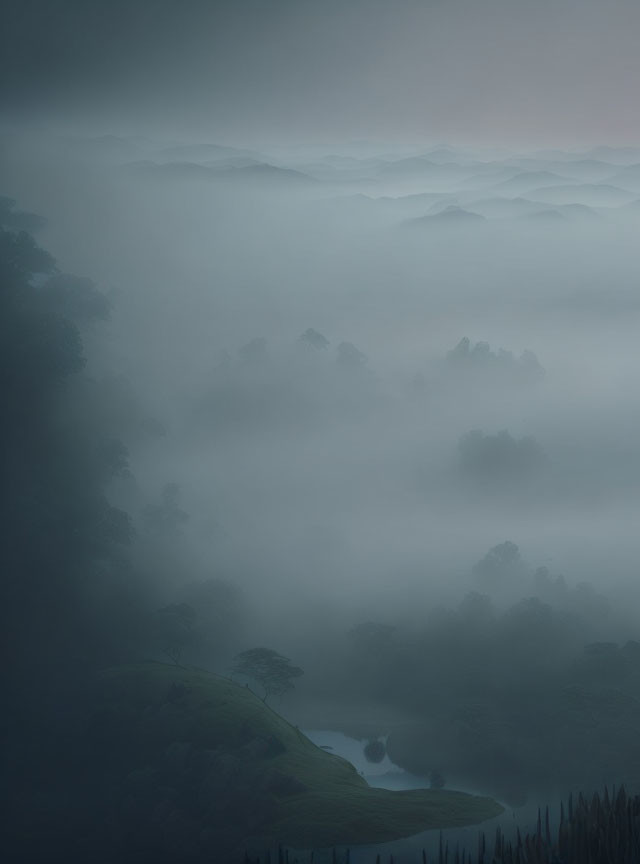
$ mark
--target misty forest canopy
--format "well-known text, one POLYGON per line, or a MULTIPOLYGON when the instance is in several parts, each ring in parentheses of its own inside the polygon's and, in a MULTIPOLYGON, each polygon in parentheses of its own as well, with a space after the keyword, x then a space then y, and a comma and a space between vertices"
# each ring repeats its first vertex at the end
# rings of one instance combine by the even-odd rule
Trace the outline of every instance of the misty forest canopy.
POLYGON ((10 635, 15 672, 41 653, 39 646, 47 644, 46 655, 38 661, 54 665, 64 657, 81 663, 94 662, 104 653, 111 638, 96 606, 92 609, 91 596, 100 582, 108 590, 102 604, 119 603, 118 593, 126 583, 126 550, 133 533, 128 515, 108 502, 104 489, 112 476, 126 470, 126 451, 109 428, 97 428, 89 411, 82 412, 83 370, 86 364, 79 325, 107 317, 108 304, 90 282, 59 274, 52 257, 39 247, 27 232, 2 229, 0 235, 0 372, 3 392, 2 449, 2 523, 5 577, 2 587, 3 631, 10 635))
MULTIPOLYGON (((118 377, 100 379, 87 374, 85 337, 94 345, 112 312, 112 305, 89 279, 65 275, 22 225, 40 231, 42 222, 4 199, 0 242, 2 277, 2 374, 6 408, 3 423, 3 533, 8 575, 2 584, 4 625, 14 647, 8 687, 18 687, 28 668, 33 681, 23 713, 4 718, 8 740, 38 734, 42 748, 33 752, 36 765, 55 730, 45 706, 64 697, 68 712, 81 711, 78 687, 86 672, 126 660, 163 659, 180 672, 194 663, 255 684, 263 701, 277 696, 285 710, 299 710, 294 684, 304 671, 272 647, 251 647, 276 636, 279 601, 260 613, 250 593, 192 558, 189 544, 195 541, 193 513, 184 508, 182 485, 166 476, 154 497, 139 494, 124 438, 137 450, 165 440, 167 427, 136 406, 128 382, 118 377), (108 502, 113 494, 128 502, 128 511, 108 502), (40 710, 27 710, 31 699, 40 710)), ((415 718, 409 726, 385 729, 386 749, 374 734, 364 752, 374 763, 387 753, 398 764, 425 776, 432 787, 469 781, 514 804, 526 800, 529 789, 545 787, 550 753, 558 782, 588 785, 605 780, 611 771, 634 782, 629 756, 637 746, 630 706, 640 674, 636 641, 613 641, 618 611, 586 582, 573 583, 545 566, 531 567, 514 541, 506 540, 491 547, 463 577, 464 597, 447 605, 427 599, 421 616, 373 618, 356 608, 331 622, 298 610, 307 631, 294 642, 305 672, 302 690, 347 705, 382 705, 415 718), (596 759, 608 737, 623 743, 618 754, 596 759), (597 727, 586 725, 587 710, 599 719, 597 727), (549 717, 564 717, 562 734, 549 717), (522 735, 532 736, 525 751, 518 744, 522 735)), ((367 417, 381 385, 356 346, 308 328, 299 336, 288 375, 278 380, 283 361, 262 336, 251 339, 216 367, 195 416, 223 442, 216 425, 226 416, 238 422, 272 416, 265 392, 278 409, 288 404, 289 422, 297 425, 318 396, 325 410, 334 396, 321 390, 332 379, 361 402, 367 417)), ((532 494, 531 479, 543 477, 548 458, 533 437, 473 429, 450 443, 452 482, 461 481, 466 494, 532 494)), ((494 366, 519 376, 524 368, 535 373, 526 386, 541 377, 533 354, 516 362, 511 354, 463 339, 434 371, 427 388, 436 393, 445 375, 490 374, 494 366)), ((340 396, 332 407, 353 422, 359 415, 340 396)), ((168 704, 180 704, 189 687, 172 683, 168 704)), ((20 774, 25 765, 12 761, 9 768, 20 774)), ((319 413, 312 430, 327 423, 319 413)), ((225 535, 214 525, 216 544, 225 535)))
POLYGON ((37 859, 38 838, 56 838, 71 860, 205 861, 218 854, 241 860, 249 838, 323 841, 393 839, 437 823, 466 824, 504 802, 521 813, 560 790, 593 790, 615 782, 640 791, 640 663, 634 508, 640 481, 628 328, 635 322, 635 259, 610 257, 635 235, 637 172, 630 154, 481 157, 449 148, 415 157, 266 154, 219 145, 177 145, 107 137, 69 142, 68 153, 12 154, 29 207, 40 201, 48 222, 11 197, 0 198, 0 375, 2 379, 2 626, 12 648, 5 670, 2 774, 13 843, 37 859), (366 778, 387 769, 420 777, 425 788, 409 812, 310 744, 300 730, 323 729, 356 736, 366 778), (34 161, 58 193, 38 193, 27 182, 34 161), (355 833, 346 815, 362 805, 368 815, 355 833), (479 790, 481 798, 456 798, 456 789, 479 790), (332 818, 318 817, 320 799, 332 818))
MULTIPOLYGON (((11 662, 5 667, 3 692, 10 710, 3 714, 2 733, 3 797, 23 853, 35 861, 40 843, 50 844, 52 829, 62 845, 52 853, 74 856, 74 846, 97 818, 92 810, 111 806, 104 800, 109 774, 123 754, 115 755, 108 770, 98 738, 106 742, 101 710, 87 714, 95 697, 85 690, 96 671, 108 665, 162 650, 177 668, 183 651, 194 644, 208 656, 216 655, 243 615, 242 593, 223 580, 212 578, 182 583, 182 596, 197 608, 184 601, 153 608, 163 593, 144 585, 147 549, 128 514, 110 504, 105 493, 115 477, 131 482, 126 450, 100 412, 95 413, 94 391, 107 392, 87 375, 81 328, 108 318, 109 304, 89 280, 66 275, 21 226, 40 227, 40 221, 23 212, 14 217, 13 204, 4 199, 0 235, 0 371, 4 404, 2 427, 2 629, 11 646, 11 662), (41 816, 35 816, 34 790, 47 801, 41 816), (62 831, 54 825, 64 818, 62 831)), ((284 694, 303 671, 273 650, 256 648, 239 656, 239 670, 264 686, 265 696, 284 694)), ((158 504, 148 503, 141 511, 140 526, 154 544, 175 543, 188 517, 179 507, 179 486, 166 483, 158 504)), ((115 854, 110 845, 129 842, 116 831, 103 851, 108 856, 115 854)), ((169 700, 180 700, 186 691, 181 683, 171 685, 169 700)), ((95 848, 81 852, 102 861, 95 848)), ((126 724, 120 747, 128 745, 126 724)))
POLYGON ((498 370, 502 373, 520 376, 523 380, 528 377, 534 379, 545 374, 534 352, 526 349, 519 358, 514 357, 513 353, 502 348, 494 352, 488 342, 479 342, 473 345, 468 337, 463 337, 455 347, 447 353, 446 360, 452 367, 464 370, 475 370, 479 372, 486 370, 498 370))
POLYGON ((0 862, 11 864, 330 864, 418 863, 627 864, 640 861, 640 402, 638 395, 640 311, 640 116, 638 109, 640 6, 637 0, 553 0, 293 2, 289 0, 21 0, 1 5, 0 47, 0 625, 5 647, 0 688, 0 862))
MULTIPOLYGON (((108 320, 111 305, 90 280, 61 273, 52 257, 21 226, 38 229, 42 222, 28 213, 14 212, 11 200, 2 198, 2 227, 0 231, 1 302, 0 329, 0 371, 4 394, 2 466, 2 524, 6 579, 2 582, 4 627, 14 648, 11 674, 24 674, 24 664, 36 665, 49 680, 129 655, 145 644, 155 644, 175 659, 196 631, 196 612, 185 601, 154 610, 150 593, 143 599, 148 538, 155 545, 174 542, 189 516, 179 506, 179 486, 169 481, 161 491, 159 503, 150 502, 141 507, 137 532, 131 515, 108 502, 108 488, 115 478, 131 482, 127 449, 118 436, 133 418, 117 416, 128 395, 126 382, 93 380, 86 374, 82 330, 108 320)), ((233 626, 242 604, 241 593, 223 580, 210 578, 184 584, 184 597, 198 604, 200 619, 219 634, 233 626)))

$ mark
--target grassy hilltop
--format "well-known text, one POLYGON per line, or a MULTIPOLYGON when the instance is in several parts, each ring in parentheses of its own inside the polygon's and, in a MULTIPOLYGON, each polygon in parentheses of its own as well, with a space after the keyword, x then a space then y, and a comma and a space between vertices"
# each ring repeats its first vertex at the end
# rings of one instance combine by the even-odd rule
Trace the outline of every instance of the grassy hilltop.
POLYGON ((171 855, 170 849, 183 860, 249 845, 278 842, 302 848, 390 841, 428 829, 474 824, 497 815, 503 809, 493 800, 457 792, 422 790, 396 792, 370 788, 350 763, 319 748, 250 691, 232 681, 200 671, 161 664, 150 663, 107 670, 98 679, 88 737, 96 758, 105 760, 122 827, 122 840, 128 849, 158 847, 158 854, 171 855))

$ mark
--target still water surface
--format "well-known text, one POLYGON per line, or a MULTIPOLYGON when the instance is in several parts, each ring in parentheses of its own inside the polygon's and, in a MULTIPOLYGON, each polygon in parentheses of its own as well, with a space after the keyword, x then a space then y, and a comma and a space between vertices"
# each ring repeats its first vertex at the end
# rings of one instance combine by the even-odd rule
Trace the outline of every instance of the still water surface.
MULTIPOLYGON (((363 754, 367 740, 359 740, 331 730, 304 730, 304 734, 318 746, 349 761, 371 786, 393 790, 429 788, 428 778, 411 774, 393 763, 386 754, 380 763, 370 763, 363 754)), ((443 843, 448 843, 450 851, 455 851, 456 846, 476 852, 480 830, 485 832, 489 849, 493 849, 493 841, 498 825, 506 836, 514 835, 516 826, 523 832, 534 830, 537 817, 538 802, 530 802, 525 806, 514 809, 506 806, 503 814, 480 825, 442 831, 443 843)), ((433 855, 437 862, 440 830, 431 830, 390 843, 350 848, 350 864, 375 864, 376 854, 380 854, 382 864, 387 864, 392 853, 395 864, 421 864, 421 853, 424 848, 430 862, 433 855)), ((456 784, 455 790, 484 795, 482 790, 466 788, 456 784)), ((324 858, 316 852, 313 860, 320 863, 324 858)), ((326 853, 327 860, 331 861, 331 853, 326 853)), ((383 735, 380 740, 387 742, 383 735)))

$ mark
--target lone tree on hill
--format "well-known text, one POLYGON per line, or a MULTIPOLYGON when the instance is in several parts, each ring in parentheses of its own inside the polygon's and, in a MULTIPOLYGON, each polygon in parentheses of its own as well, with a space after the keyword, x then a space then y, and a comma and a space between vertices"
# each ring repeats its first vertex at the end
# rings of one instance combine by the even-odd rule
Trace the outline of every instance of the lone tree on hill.
POLYGON ((304 674, 302 669, 292 665, 289 659, 268 648, 259 647, 243 651, 235 657, 235 664, 232 670, 236 674, 246 676, 258 682, 265 692, 263 703, 272 695, 281 695, 295 688, 291 680, 304 674))

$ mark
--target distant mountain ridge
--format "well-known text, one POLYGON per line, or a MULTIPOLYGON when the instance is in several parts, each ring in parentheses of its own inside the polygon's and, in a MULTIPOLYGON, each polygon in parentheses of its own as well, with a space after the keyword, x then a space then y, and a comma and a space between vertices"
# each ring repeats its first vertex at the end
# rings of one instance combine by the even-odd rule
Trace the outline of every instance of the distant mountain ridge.
POLYGON ((233 165, 225 164, 218 166, 214 163, 205 165, 194 162, 182 162, 176 161, 160 163, 150 160, 130 163, 123 167, 127 170, 142 175, 178 179, 199 179, 208 181, 230 179, 278 180, 299 183, 316 184, 316 180, 308 175, 294 169, 278 167, 268 163, 259 162, 255 163, 233 165))
POLYGON ((477 213, 466 210, 456 205, 450 205, 438 212, 407 220, 404 224, 417 226, 423 224, 437 224, 448 225, 479 223, 486 221, 485 217, 477 213))

